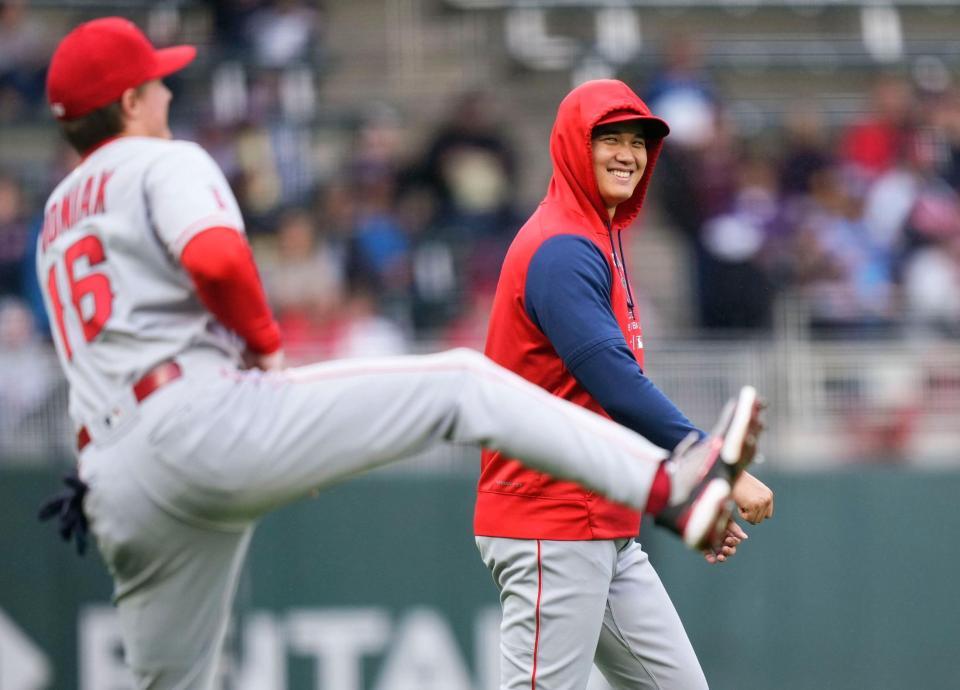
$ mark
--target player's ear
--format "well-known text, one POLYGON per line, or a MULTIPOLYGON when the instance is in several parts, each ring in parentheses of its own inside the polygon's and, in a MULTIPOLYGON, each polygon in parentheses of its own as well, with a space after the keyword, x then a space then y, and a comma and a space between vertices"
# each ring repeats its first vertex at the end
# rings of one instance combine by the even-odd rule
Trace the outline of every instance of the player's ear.
POLYGON ((139 110, 140 96, 140 89, 135 87, 124 90, 119 100, 121 113, 124 122, 134 118, 139 110))

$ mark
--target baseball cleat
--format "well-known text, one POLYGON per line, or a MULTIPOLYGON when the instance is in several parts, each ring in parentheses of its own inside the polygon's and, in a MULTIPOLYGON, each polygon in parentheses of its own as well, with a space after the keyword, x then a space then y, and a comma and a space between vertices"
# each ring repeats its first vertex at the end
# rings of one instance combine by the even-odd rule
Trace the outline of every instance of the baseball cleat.
POLYGON ((753 386, 742 386, 736 401, 728 401, 726 407, 731 410, 732 418, 729 422, 721 451, 721 457, 727 465, 738 466, 737 475, 752 461, 756 453, 756 440, 755 436, 758 431, 759 422, 756 418, 760 410, 757 399, 757 392, 753 386))
POLYGON ((732 485, 756 455, 757 436, 762 428, 759 417, 762 407, 752 386, 744 386, 736 398, 727 403, 713 432, 700 442, 694 432, 678 445, 664 466, 671 478, 671 495, 667 505, 655 518, 655 522, 678 534, 688 547, 699 550, 719 547, 732 514, 734 506, 731 499, 732 485))

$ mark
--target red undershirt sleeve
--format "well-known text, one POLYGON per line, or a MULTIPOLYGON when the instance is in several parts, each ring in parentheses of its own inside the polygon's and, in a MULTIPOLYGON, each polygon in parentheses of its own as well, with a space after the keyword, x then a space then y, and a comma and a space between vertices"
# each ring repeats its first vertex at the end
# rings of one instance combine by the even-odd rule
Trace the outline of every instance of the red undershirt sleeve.
POLYGON ((199 232, 190 239, 181 253, 181 264, 194 281, 199 298, 209 311, 225 326, 242 337, 250 350, 257 354, 270 354, 281 348, 280 331, 271 311, 249 246, 245 238, 236 230, 225 227, 213 227, 199 232))
POLYGON ((666 506, 669 500, 671 488, 670 478, 666 471, 663 463, 661 462, 653 481, 648 497, 648 502, 643 512, 655 515, 662 511, 666 506))

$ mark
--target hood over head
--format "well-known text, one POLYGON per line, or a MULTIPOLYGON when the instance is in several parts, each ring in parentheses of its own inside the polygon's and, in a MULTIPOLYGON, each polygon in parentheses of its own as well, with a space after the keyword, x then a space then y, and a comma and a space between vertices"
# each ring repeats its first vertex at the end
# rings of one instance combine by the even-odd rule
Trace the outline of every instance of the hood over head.
POLYGON ((653 115, 643 101, 624 83, 617 80, 606 79, 588 81, 572 90, 560 103, 550 139, 550 151, 553 164, 553 174, 546 199, 564 204, 575 203, 587 218, 597 217, 605 227, 608 213, 600 194, 594 171, 591 147, 591 132, 597 125, 630 120, 642 120, 647 143, 647 166, 631 198, 617 206, 612 226, 619 228, 627 227, 638 214, 643 202, 653 170, 669 128, 665 121, 653 115))

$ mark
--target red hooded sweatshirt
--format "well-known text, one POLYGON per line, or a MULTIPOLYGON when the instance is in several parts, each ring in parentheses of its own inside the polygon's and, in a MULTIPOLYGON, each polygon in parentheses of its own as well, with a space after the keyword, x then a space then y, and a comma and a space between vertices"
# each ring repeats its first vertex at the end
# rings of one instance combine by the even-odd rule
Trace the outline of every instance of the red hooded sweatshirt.
MULTIPOLYGON (((491 313, 485 354, 496 362, 558 396, 605 416, 606 412, 590 393, 579 383, 527 307, 528 271, 532 260, 544 243, 559 235, 571 236, 591 253, 606 282, 600 294, 609 294, 609 307, 601 305, 614 331, 611 309, 620 333, 614 333, 621 348, 643 368, 642 332, 625 273, 619 235, 638 215, 668 127, 661 119, 653 117, 641 99, 623 82, 612 80, 590 81, 571 91, 560 104, 550 140, 550 151, 554 170, 547 195, 513 241, 503 265, 491 313), (612 223, 597 186, 592 158, 591 132, 598 123, 635 118, 643 120, 647 144, 647 166, 631 198, 617 206, 612 223)), ((640 513, 596 495, 571 482, 558 481, 497 452, 483 450, 475 516, 475 534, 482 536, 533 539, 579 540, 635 537, 639 532, 640 513)))

